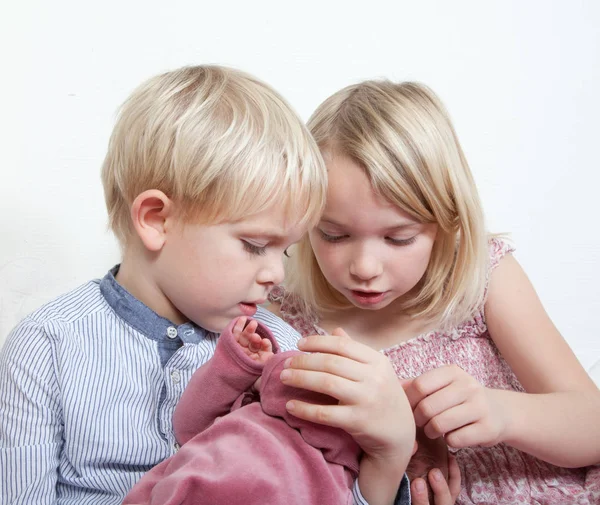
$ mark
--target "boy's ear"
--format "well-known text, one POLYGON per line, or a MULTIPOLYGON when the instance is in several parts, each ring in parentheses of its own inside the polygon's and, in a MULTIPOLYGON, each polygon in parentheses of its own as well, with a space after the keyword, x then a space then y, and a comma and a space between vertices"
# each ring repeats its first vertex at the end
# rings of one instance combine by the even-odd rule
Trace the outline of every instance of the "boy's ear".
POLYGON ((172 201, 161 191, 152 189, 144 191, 137 196, 133 202, 131 208, 131 217, 134 229, 144 245, 149 251, 156 252, 161 250, 166 240, 166 219, 172 216, 174 206, 172 201))

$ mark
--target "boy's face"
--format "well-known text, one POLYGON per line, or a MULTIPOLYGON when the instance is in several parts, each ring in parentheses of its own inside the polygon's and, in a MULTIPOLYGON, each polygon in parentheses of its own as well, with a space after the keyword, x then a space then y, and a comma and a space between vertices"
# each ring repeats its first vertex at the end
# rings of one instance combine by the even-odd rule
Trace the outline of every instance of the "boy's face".
POLYGON ((283 281, 284 271, 282 260, 285 249, 301 238, 307 229, 287 222, 280 206, 275 205, 273 208, 240 221, 212 225, 180 224, 169 229, 166 241, 153 265, 155 282, 160 293, 164 298, 162 305, 167 307, 167 317, 177 323, 190 320, 208 331, 221 332, 232 319, 241 315, 251 316, 255 313, 258 305, 265 302, 271 288, 283 281))

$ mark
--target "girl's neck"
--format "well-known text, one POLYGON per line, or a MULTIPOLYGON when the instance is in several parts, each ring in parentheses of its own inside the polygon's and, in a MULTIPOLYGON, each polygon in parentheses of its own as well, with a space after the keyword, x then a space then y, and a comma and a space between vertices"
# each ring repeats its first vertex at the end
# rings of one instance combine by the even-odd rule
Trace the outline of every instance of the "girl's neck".
POLYGON ((329 333, 337 327, 341 327, 354 339, 377 350, 388 348, 411 339, 436 328, 435 322, 421 318, 416 318, 399 312, 393 305, 383 309, 371 311, 354 307, 350 309, 328 313, 324 313, 318 324, 329 333))

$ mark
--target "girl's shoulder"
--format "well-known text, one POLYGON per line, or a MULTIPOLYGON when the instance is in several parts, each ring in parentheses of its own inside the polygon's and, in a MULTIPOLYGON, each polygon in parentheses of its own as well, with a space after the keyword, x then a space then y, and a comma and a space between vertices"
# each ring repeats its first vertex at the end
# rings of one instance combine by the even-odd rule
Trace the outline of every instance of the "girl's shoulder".
POLYGON ((318 325, 318 319, 316 315, 308 311, 305 305, 300 297, 286 290, 283 285, 278 285, 273 288, 269 294, 268 299, 270 303, 275 307, 269 309, 299 332, 303 337, 314 334, 323 334, 324 332, 318 325))
POLYGON ((491 236, 488 241, 489 250, 488 276, 492 270, 496 268, 500 261, 505 255, 513 253, 516 249, 514 245, 507 240, 506 237, 498 236, 491 236))

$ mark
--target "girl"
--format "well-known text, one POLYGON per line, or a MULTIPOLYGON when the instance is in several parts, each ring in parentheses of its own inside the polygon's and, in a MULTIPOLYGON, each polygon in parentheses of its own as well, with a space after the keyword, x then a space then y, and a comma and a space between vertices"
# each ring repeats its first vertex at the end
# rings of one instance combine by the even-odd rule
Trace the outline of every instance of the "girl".
MULTIPOLYGON (((600 461, 600 393, 542 308, 528 278, 512 255, 513 249, 506 241, 486 234, 482 209, 472 176, 445 109, 433 92, 419 83, 366 82, 343 89, 323 102, 308 124, 323 153, 330 174, 326 208, 320 222, 294 249, 288 264, 287 285, 272 292, 273 310, 305 336, 298 348, 316 353, 293 358, 282 378, 287 384, 302 387, 327 374, 322 392, 339 398, 341 407, 352 392, 360 361, 358 344, 345 337, 334 339, 328 334, 341 325, 356 341, 384 352, 403 381, 417 423, 431 440, 443 436, 450 447, 454 447, 464 481, 457 503, 600 503, 600 467, 590 467, 600 461)), ((293 401, 288 406, 293 415, 311 420, 331 419, 337 407, 317 407, 293 401)))

